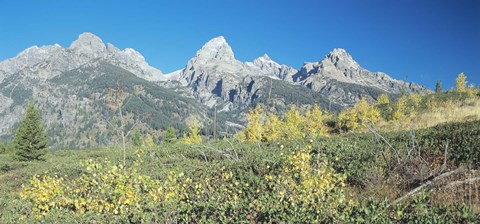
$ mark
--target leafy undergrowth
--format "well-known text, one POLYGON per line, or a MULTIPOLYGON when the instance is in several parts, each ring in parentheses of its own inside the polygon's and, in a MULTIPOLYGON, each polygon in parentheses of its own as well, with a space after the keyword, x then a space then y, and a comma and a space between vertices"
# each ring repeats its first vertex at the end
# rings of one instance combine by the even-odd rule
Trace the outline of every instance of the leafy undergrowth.
POLYGON ((428 129, 383 133, 362 133, 300 141, 282 141, 266 143, 242 143, 233 139, 188 146, 168 144, 149 148, 130 148, 126 154, 127 162, 124 168, 122 150, 114 148, 77 151, 60 151, 47 154, 45 162, 20 162, 13 160, 7 155, 0 155, 0 211, 2 223, 33 223, 37 222, 56 223, 60 222, 69 223, 129 222, 138 223, 236 223, 240 222, 259 223, 285 222, 290 223, 334 222, 347 223, 403 223, 407 222, 426 223, 450 222, 457 223, 480 222, 480 202, 479 181, 464 182, 478 176, 479 161, 480 121, 440 125, 428 129), (394 201, 414 189, 424 185, 422 189, 401 201, 394 201), (439 175, 448 172, 460 171, 440 180, 439 175))

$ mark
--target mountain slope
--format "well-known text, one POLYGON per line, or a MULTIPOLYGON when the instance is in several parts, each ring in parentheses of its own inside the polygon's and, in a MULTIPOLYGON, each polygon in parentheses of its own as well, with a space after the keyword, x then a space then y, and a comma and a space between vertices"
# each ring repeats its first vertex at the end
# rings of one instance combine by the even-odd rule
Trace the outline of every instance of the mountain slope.
POLYGON ((212 118, 216 117, 216 130, 226 134, 242 127, 246 121, 246 112, 258 104, 263 104, 270 112, 281 112, 294 105, 303 109, 315 103, 324 109, 337 111, 354 104, 364 97, 373 102, 382 92, 394 97, 402 93, 425 92, 430 90, 417 84, 396 80, 381 72, 371 72, 363 68, 343 49, 335 49, 319 62, 305 63, 300 70, 275 62, 266 54, 250 62, 242 62, 236 59, 232 49, 223 36, 214 38, 203 45, 187 63, 185 67, 175 72, 165 75, 158 69, 151 67, 140 53, 130 48, 120 50, 110 43, 106 44, 98 37, 90 33, 83 33, 65 49, 57 44, 49 46, 33 46, 23 51, 13 58, 0 62, 0 136, 11 136, 24 111, 24 107, 28 100, 32 99, 40 109, 48 126, 55 145, 59 146, 68 145, 83 148, 98 145, 104 145, 117 142, 113 119, 115 118, 109 96, 116 87, 120 86, 122 90, 121 104, 127 125, 124 131, 128 131, 133 129, 152 134, 159 139, 163 130, 168 127, 184 129, 188 123, 196 122, 203 127, 202 133, 212 134, 213 127, 212 118))
POLYGON ((28 100, 34 100, 48 126, 53 145, 80 148, 111 144, 117 142, 116 124, 113 120, 116 116, 109 105, 108 98, 109 90, 114 89, 118 84, 124 91, 122 105, 123 113, 127 124, 125 132, 133 128, 145 132, 151 133, 157 138, 165 128, 172 127, 182 130, 186 129, 186 123, 208 120, 206 108, 200 104, 182 87, 171 88, 158 85, 157 82, 164 79, 161 71, 149 66, 141 54, 132 49, 119 50, 109 43, 106 47, 99 38, 89 33, 84 33, 67 48, 63 48, 58 45, 29 48, 13 58, 0 63, 0 69, 2 76, 0 82, 0 98, 2 102, 0 108, 0 136, 11 136, 24 111, 24 106, 28 100))
POLYGON ((345 106, 349 106, 359 101, 362 97, 366 97, 371 101, 375 101, 379 93, 386 93, 394 96, 399 95, 404 91, 407 93, 424 93, 430 91, 426 88, 414 83, 409 83, 394 79, 382 72, 371 72, 363 68, 343 49, 335 49, 322 60, 314 63, 305 63, 299 72, 292 77, 293 82, 303 85, 317 92, 330 95, 329 99, 345 106))
MULTIPOLYGON (((315 101, 320 102, 323 108, 331 108, 332 103, 338 109, 354 105, 364 96, 371 102, 376 100, 380 94, 385 93, 394 98, 403 92, 408 93, 422 93, 430 91, 424 87, 414 83, 409 83, 394 79, 382 72, 371 72, 363 68, 343 49, 335 49, 322 60, 314 63, 307 63, 298 71, 294 68, 276 63, 266 54, 251 62, 243 62, 236 60, 232 49, 223 37, 217 37, 207 42, 187 64, 184 69, 168 75, 173 80, 177 80, 192 91, 193 95, 202 103, 211 108, 220 104, 227 110, 232 110, 236 108, 244 108, 254 104, 255 99, 262 99, 267 100, 272 98, 271 91, 261 90, 265 86, 272 81, 264 81, 268 79, 281 80, 287 84, 281 86, 284 92, 292 91, 295 86, 300 85, 306 87, 303 92, 315 97, 315 101)), ((283 99, 275 103, 286 105, 296 103, 297 99, 290 99, 272 96, 283 99)))

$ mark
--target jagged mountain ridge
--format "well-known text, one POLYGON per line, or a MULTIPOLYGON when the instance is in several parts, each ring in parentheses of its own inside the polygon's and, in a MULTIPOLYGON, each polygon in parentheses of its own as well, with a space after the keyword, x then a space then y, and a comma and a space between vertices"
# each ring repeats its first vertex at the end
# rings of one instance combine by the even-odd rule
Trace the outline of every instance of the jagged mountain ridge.
POLYGON ((392 95, 399 95, 403 91, 410 93, 414 92, 421 93, 430 91, 424 87, 415 83, 409 83, 395 79, 382 72, 370 72, 359 65, 352 57, 352 56, 343 49, 336 48, 321 61, 312 63, 305 63, 299 72, 293 76, 293 82, 303 85, 317 92, 329 93, 331 89, 344 89, 332 95, 339 97, 336 99, 330 98, 334 102, 348 106, 354 103, 358 102, 359 98, 366 97, 375 100, 374 96, 362 94, 352 99, 347 96, 352 96, 352 92, 344 88, 339 88, 338 84, 345 84, 357 86, 365 88, 373 88, 392 95))
POLYGON ((172 88, 161 86, 155 83, 164 79, 161 71, 148 65, 141 54, 132 49, 120 50, 110 43, 106 45, 95 35, 88 33, 84 33, 67 48, 56 45, 39 47, 35 46, 24 51, 13 58, 0 62, 0 137, 7 138, 13 134, 15 127, 21 118, 28 100, 33 100, 41 112, 52 138, 52 145, 60 147, 67 146, 78 148, 85 148, 118 143, 117 134, 112 120, 115 116, 108 106, 107 97, 108 89, 116 88, 117 82, 124 91, 123 98, 123 113, 127 121, 126 129, 135 129, 158 137, 165 128, 172 127, 181 130, 186 128, 185 124, 196 120, 201 121, 208 121, 207 108, 199 103, 184 88, 172 88))
POLYGON ((198 122, 204 126, 204 132, 208 134, 212 123, 212 111, 217 111, 218 125, 221 130, 233 130, 227 126, 238 128, 245 123, 245 112, 251 107, 259 103, 266 105, 271 112, 285 111, 292 103, 303 108, 315 103, 324 108, 336 110, 355 104, 361 97, 366 97, 373 102, 379 94, 386 93, 395 96, 402 91, 411 92, 424 92, 429 90, 421 86, 396 80, 382 72, 371 72, 359 66, 344 49, 335 49, 322 60, 314 63, 305 63, 300 70, 275 62, 266 54, 250 62, 242 62, 236 59, 233 50, 223 36, 208 41, 188 62, 184 68, 172 73, 163 75, 161 70, 151 67, 140 53, 130 48, 121 50, 109 43, 105 45, 100 38, 90 33, 82 33, 67 49, 57 44, 48 46, 33 46, 23 51, 13 58, 0 62, 0 136, 11 135, 16 124, 20 120, 23 109, 28 99, 34 99, 51 128, 51 133, 56 134, 63 129, 61 142, 57 135, 56 142, 64 144, 66 139, 71 139, 70 144, 86 147, 98 144, 107 144, 113 133, 106 128, 105 119, 112 115, 104 104, 106 86, 114 86, 118 81, 125 88, 128 98, 124 105, 131 121, 140 124, 137 128, 145 132, 161 134, 161 130, 171 125, 181 129, 185 128, 185 123, 198 122), (149 121, 142 120, 147 113, 151 116, 149 121), (72 139, 80 139, 81 144, 75 144, 72 139))
POLYGON ((22 72, 37 78, 46 80, 55 77, 63 72, 71 70, 96 60, 100 59, 125 69, 140 77, 150 81, 163 80, 163 73, 159 70, 148 65, 143 56, 138 52, 131 48, 120 50, 113 45, 109 43, 106 46, 99 37, 91 33, 82 33, 76 40, 71 43, 70 47, 64 48, 57 44, 39 47, 33 46, 23 51, 13 58, 0 62, 0 81, 15 73, 22 72))
MULTIPOLYGON (((343 49, 338 48, 329 53, 322 61, 311 63, 305 63, 300 70, 286 65, 281 65, 274 61, 266 54, 256 59, 252 62, 241 62, 235 59, 233 51, 226 41, 224 37, 217 37, 206 43, 187 64, 185 68, 170 75, 169 76, 191 89, 196 98, 208 107, 212 107, 226 102, 229 108, 244 107, 253 103, 258 92, 265 84, 255 84, 256 80, 267 78, 279 79, 292 84, 284 90, 288 91, 289 87, 296 85, 301 85, 306 87, 310 90, 312 95, 319 95, 313 93, 321 93, 319 101, 328 103, 330 108, 333 103, 339 108, 351 106, 365 96, 371 102, 375 101, 379 94, 384 93, 394 96, 401 94, 402 90, 407 93, 418 92, 428 92, 429 90, 424 87, 414 83, 409 83, 394 79, 382 72, 371 72, 363 68, 343 49)), ((261 94, 267 94, 264 90, 261 94)))

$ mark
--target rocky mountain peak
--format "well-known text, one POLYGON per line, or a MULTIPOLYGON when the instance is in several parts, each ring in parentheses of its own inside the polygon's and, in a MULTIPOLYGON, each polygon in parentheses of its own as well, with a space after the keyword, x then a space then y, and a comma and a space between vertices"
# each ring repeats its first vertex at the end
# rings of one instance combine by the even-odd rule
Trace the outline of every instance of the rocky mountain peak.
POLYGON ((207 42, 197 53, 194 59, 194 63, 200 63, 204 64, 208 62, 222 61, 230 63, 235 61, 234 54, 232 49, 223 36, 218 37, 214 38, 207 42))
POLYGON ((341 48, 334 48, 329 54, 329 55, 334 56, 339 56, 348 57, 350 56, 348 52, 345 49, 341 48))
POLYGON ((253 64, 258 65, 256 66, 261 66, 267 64, 274 64, 279 66, 279 64, 274 61, 266 54, 264 54, 264 55, 254 60, 253 64))
POLYGON ((154 81, 163 80, 163 76, 161 71, 149 65, 146 61, 143 55, 137 51, 131 48, 127 48, 123 50, 119 49, 112 44, 108 42, 107 49, 108 61, 113 64, 123 68, 135 74, 139 77, 143 78, 150 81, 154 81))
POLYGON ((267 61, 271 61, 271 58, 265 53, 261 58, 267 61))
POLYGON ((335 48, 326 56, 322 62, 322 64, 332 64, 336 67, 347 68, 351 68, 355 69, 356 68, 360 68, 360 66, 345 49, 339 48, 335 48))
POLYGON ((80 54, 84 54, 87 55, 92 56, 95 58, 100 57, 104 57, 106 53, 106 47, 102 40, 97 36, 91 33, 87 32, 86 32, 79 35, 78 39, 72 42, 69 48, 80 54))

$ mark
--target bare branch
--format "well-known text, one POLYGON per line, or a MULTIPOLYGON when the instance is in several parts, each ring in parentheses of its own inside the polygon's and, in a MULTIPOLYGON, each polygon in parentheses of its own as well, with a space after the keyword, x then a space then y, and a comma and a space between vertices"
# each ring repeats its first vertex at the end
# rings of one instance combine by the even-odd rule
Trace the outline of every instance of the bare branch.
POLYGON ((458 168, 452 171, 447 172, 435 177, 432 179, 430 179, 426 182, 410 191, 408 193, 401 197, 395 200, 391 203, 390 202, 389 207, 392 205, 394 205, 401 201, 402 201, 411 196, 415 194, 424 188, 439 180, 452 175, 459 172, 463 171, 463 168, 461 167, 458 168))
POLYGON ((378 132, 373 125, 371 126, 364 124, 365 127, 376 136, 378 137, 390 147, 394 152, 396 156, 397 162, 399 164, 401 163, 400 158, 400 156, 397 150, 381 135, 378 132))
POLYGON ((443 187, 444 188, 452 187, 457 185, 466 184, 470 184, 476 181, 480 181, 480 177, 473 177, 475 178, 464 179, 466 180, 455 181, 448 184, 443 187))
POLYGON ((441 169, 439 173, 441 173, 446 169, 447 165, 447 155, 448 143, 448 139, 446 145, 445 143, 444 152, 444 161, 442 165, 441 169))

